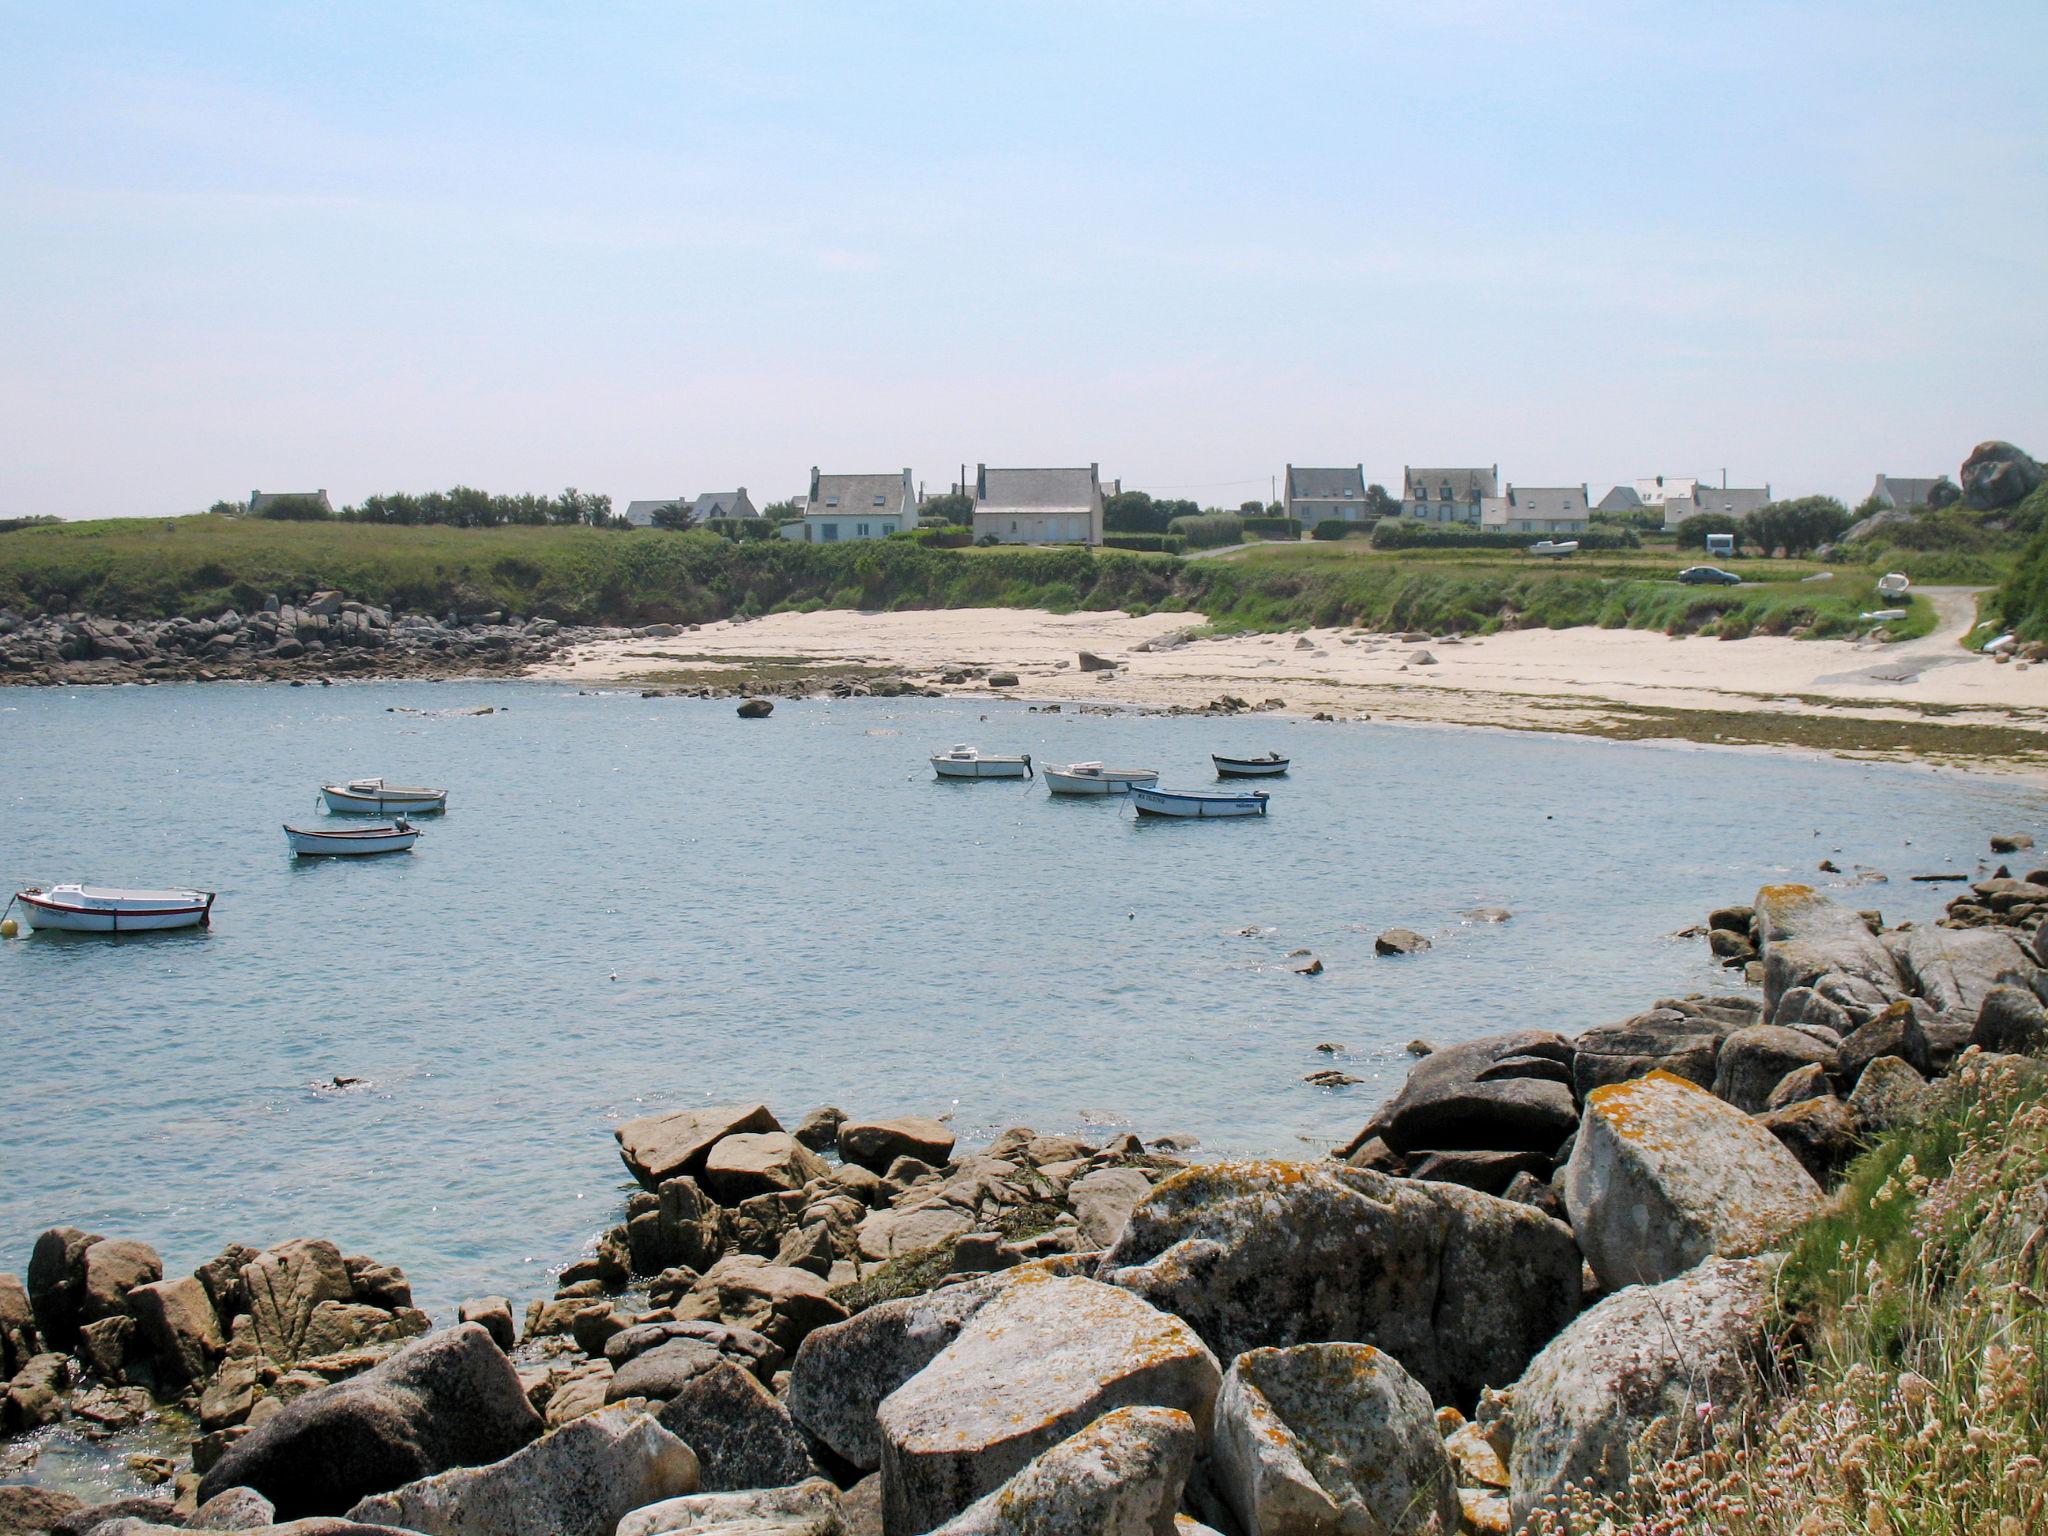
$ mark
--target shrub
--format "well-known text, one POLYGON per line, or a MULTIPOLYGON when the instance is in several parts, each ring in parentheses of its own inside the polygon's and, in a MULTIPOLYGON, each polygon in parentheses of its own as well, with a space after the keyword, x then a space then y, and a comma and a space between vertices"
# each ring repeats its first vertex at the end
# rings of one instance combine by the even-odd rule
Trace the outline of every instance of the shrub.
POLYGON ((774 524, 764 517, 742 518, 712 518, 704 520, 700 526, 707 531, 738 542, 776 537, 774 524))
POLYGON ((1350 536, 1355 532, 1363 534, 1367 531, 1363 525, 1340 519, 1326 519, 1317 523, 1312 532, 1312 537, 1317 540, 1328 541, 1338 541, 1350 536))
POLYGON ((923 546, 934 548, 958 548, 967 547, 974 543, 974 536, 970 527, 949 523, 943 523, 936 526, 921 526, 906 533, 892 536, 910 539, 923 546))
POLYGON ((1107 548, 1143 552, 1182 554, 1186 546, 1186 538, 1171 534, 1112 533, 1104 535, 1103 546, 1107 548))
POLYGON ((1300 539, 1302 531, 1301 519, 1283 516, 1261 516, 1244 516, 1240 518, 1243 531, 1270 538, 1300 539))
POLYGON ((1676 530, 1676 541, 1679 547, 1704 551, 1708 534, 1730 534, 1735 536, 1737 550, 1741 549, 1745 535, 1743 521, 1723 513, 1703 513, 1696 514, 1681 521, 1676 530))
MULTIPOLYGON (((1556 535, 1501 531, 1475 531, 1388 518, 1374 528, 1371 541, 1376 549, 1527 549, 1556 535)), ((1641 548, 1641 538, 1632 530, 1591 530, 1581 533, 1562 535, 1562 539, 1575 540, 1587 553, 1641 548)))
POLYGON ((334 515, 326 503, 318 496, 298 494, 276 495, 256 516, 266 519, 286 521, 312 521, 329 519, 334 515))
POLYGON ((1235 514, 1223 513, 1208 513, 1199 515, 1176 517, 1166 530, 1185 539, 1187 547, 1196 549, 1227 546, 1242 542, 1244 520, 1235 514))

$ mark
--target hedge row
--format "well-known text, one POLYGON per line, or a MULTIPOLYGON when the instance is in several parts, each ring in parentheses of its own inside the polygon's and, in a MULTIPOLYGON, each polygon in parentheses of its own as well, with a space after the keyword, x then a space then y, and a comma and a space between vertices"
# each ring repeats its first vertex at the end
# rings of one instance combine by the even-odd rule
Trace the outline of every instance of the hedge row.
MULTIPOLYGON (((1482 531, 1426 524, 1389 518, 1378 523, 1370 536, 1374 548, 1385 550, 1422 549, 1526 549, 1557 536, 1547 534, 1501 531, 1482 531)), ((1563 535, 1561 540, 1576 541, 1583 551, 1598 552, 1641 548, 1641 539, 1631 530, 1599 530, 1563 535)))
POLYGON ((1110 533, 1103 536, 1103 547, 1122 550, 1180 555, 1186 548, 1187 540, 1180 535, 1148 533, 1110 533))
POLYGON ((1293 517, 1260 515, 1256 516, 1242 516, 1240 520, 1243 531, 1269 538, 1300 539, 1303 526, 1301 520, 1293 517))

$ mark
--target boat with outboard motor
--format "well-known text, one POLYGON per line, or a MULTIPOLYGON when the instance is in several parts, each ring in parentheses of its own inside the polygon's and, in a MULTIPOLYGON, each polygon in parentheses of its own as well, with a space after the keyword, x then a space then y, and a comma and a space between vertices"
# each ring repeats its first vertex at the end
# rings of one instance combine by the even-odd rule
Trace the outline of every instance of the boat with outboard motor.
POLYGON ((80 883, 63 883, 48 888, 30 887, 17 892, 9 906, 19 903, 30 926, 34 929, 94 933, 128 933, 166 930, 208 925, 216 893, 189 889, 137 889, 90 886, 80 883))
POLYGON ((290 851, 297 856, 358 856, 408 851, 421 835, 405 818, 399 817, 392 823, 359 827, 329 829, 298 827, 287 824, 283 828, 290 851))
POLYGON ((446 809, 447 788, 412 787, 388 785, 382 778, 367 778, 322 786, 320 792, 326 809, 329 813, 380 815, 440 813, 446 809))
POLYGON ((937 777, 944 779, 1018 779, 1031 777, 1032 760, 1029 754, 1011 755, 986 754, 967 744, 957 744, 947 752, 933 755, 930 761, 937 777))
POLYGON ((1056 795, 1089 796, 1125 795, 1134 787, 1156 785, 1160 774, 1155 769, 1109 769, 1099 762, 1072 763, 1058 768, 1048 766, 1043 772, 1049 793, 1056 795))
POLYGON ((1132 787, 1130 795, 1135 810, 1142 816, 1200 819, 1253 816, 1265 816, 1269 796, 1264 791, 1170 791, 1144 787, 1132 787))

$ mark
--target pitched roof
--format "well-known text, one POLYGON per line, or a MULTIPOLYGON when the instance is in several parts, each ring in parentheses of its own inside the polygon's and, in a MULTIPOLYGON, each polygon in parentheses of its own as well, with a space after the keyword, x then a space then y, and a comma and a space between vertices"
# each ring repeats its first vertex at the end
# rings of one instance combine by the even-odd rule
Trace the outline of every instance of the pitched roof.
POLYGON ((692 510, 698 520, 713 517, 733 517, 758 515, 744 489, 702 493, 694 499, 692 510))
POLYGON ((1666 525, 1700 513, 1712 513, 1741 518, 1772 500, 1771 487, 1718 487, 1695 484, 1690 494, 1684 497, 1668 496, 1664 502, 1666 525))
POLYGON ((651 526, 653 513, 658 510, 673 505, 677 498, 662 498, 650 500, 630 500, 622 514, 632 526, 640 527, 651 526))
POLYGON ((1690 496, 1699 484, 1697 477, 1677 477, 1656 476, 1637 478, 1635 487, 1644 505, 1661 505, 1668 501, 1690 496))
POLYGON ((1634 488, 1630 486, 1617 484, 1610 489, 1596 505, 1596 510, 1609 511, 1627 511, 1641 508, 1644 503, 1634 488))
POLYGON ((1583 516, 1589 508, 1587 487, 1583 485, 1558 487, 1534 487, 1509 484, 1507 502, 1518 516, 1526 517, 1534 515, 1583 516))
POLYGON ((1286 492, 1288 499, 1333 500, 1362 500, 1365 494, 1365 486, 1361 467, 1318 468, 1289 465, 1287 469, 1286 492))
POLYGON ((1444 486, 1449 484, 1452 501, 1469 501, 1499 494, 1497 466, 1491 467, 1407 467, 1404 472, 1404 496, 1414 500, 1411 493, 1419 488, 1425 490, 1432 499, 1441 499, 1444 486))
POLYGON ((903 515, 907 510, 907 474, 903 471, 875 474, 818 474, 815 500, 805 508, 809 514, 833 513, 847 515, 866 513, 884 516, 903 515))
POLYGON ((1091 467, 1071 468, 981 468, 977 478, 976 509, 1011 508, 1086 510, 1093 507, 1097 485, 1097 471, 1091 467))
POLYGON ((1946 476, 1926 477, 1897 477, 1879 473, 1876 478, 1874 492, 1882 500, 1888 498, 1891 506, 1900 508, 1927 504, 1934 488, 1946 476))

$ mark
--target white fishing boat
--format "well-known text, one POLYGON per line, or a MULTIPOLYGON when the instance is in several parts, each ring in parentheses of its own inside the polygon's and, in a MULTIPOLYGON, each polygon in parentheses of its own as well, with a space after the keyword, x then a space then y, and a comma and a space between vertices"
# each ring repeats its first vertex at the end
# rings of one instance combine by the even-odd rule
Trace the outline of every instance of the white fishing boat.
POLYGON ((948 779, 1017 779, 1032 776, 1032 760, 1028 754, 1014 755, 985 754, 973 747, 958 743, 947 752, 933 755, 930 760, 937 777, 948 779))
POLYGON ((1270 752, 1260 757, 1242 758, 1211 754, 1217 777, 1226 778, 1261 777, 1284 775, 1288 771, 1291 759, 1270 752))
POLYGON ((1528 547, 1528 553, 1535 556, 1543 556, 1555 558, 1563 558, 1576 553, 1580 546, 1577 540, 1554 541, 1546 539, 1537 542, 1528 547))
POLYGON ((408 851, 417 842, 420 832, 402 817, 388 824, 342 829, 326 829, 297 827, 287 824, 283 828, 290 851, 297 856, 358 856, 408 851))
POLYGON ((1896 599, 1904 595, 1912 585, 1909 575, 1898 572, 1891 572, 1880 578, 1876 584, 1879 594, 1885 598, 1896 599))
POLYGON ((1135 785, 1129 792, 1134 807, 1139 815, 1148 816, 1201 819, 1228 817, 1261 816, 1266 815, 1268 796, 1264 791, 1168 791, 1135 785))
POLYGON ((1155 769, 1110 769, 1097 761, 1045 768, 1045 780, 1049 793, 1056 795, 1092 796, 1124 795, 1135 786, 1156 786, 1159 775, 1155 769))
POLYGON ((447 788, 410 787, 388 785, 381 777, 321 786, 321 795, 327 810, 332 813, 382 815, 439 813, 446 809, 447 788))
POLYGON ((216 893, 189 889, 123 889, 64 883, 47 888, 31 887, 17 892, 10 906, 19 903, 30 926, 36 929, 100 933, 126 933, 195 927, 208 924, 216 893))

